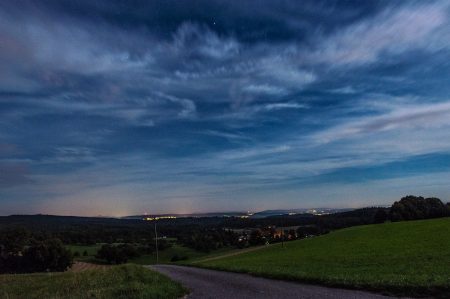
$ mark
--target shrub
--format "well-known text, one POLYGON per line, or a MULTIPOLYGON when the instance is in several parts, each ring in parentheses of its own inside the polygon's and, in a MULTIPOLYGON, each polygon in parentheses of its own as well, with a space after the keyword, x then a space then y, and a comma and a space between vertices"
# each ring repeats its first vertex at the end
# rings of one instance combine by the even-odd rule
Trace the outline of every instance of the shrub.
POLYGON ((49 239, 35 244, 25 249, 22 258, 23 259, 22 263, 24 272, 61 271, 67 270, 73 263, 73 257, 71 253, 63 244, 59 239, 49 239))
POLYGON ((111 263, 117 264, 126 263, 130 258, 137 257, 141 254, 139 252, 135 246, 128 244, 124 244, 116 246, 115 245, 105 244, 100 249, 97 253, 96 258, 102 259, 107 261, 108 263, 113 264, 111 263))
POLYGON ((374 216, 374 223, 383 223, 388 219, 388 215, 385 209, 378 209, 374 216))
POLYGON ((0 273, 24 273, 48 271, 66 271, 73 263, 73 258, 72 254, 63 244, 59 239, 50 239, 42 241, 29 240, 29 245, 17 239, 11 243, 4 242, 4 245, 0 246, 0 273))
POLYGON ((187 256, 179 256, 176 254, 171 258, 171 262, 175 262, 185 260, 189 259, 188 258, 187 256))

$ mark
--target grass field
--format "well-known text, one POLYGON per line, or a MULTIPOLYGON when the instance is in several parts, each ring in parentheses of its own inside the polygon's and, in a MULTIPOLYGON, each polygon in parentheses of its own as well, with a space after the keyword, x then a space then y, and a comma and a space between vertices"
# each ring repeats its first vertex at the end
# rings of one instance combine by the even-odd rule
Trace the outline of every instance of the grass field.
POLYGON ((86 251, 88 255, 88 257, 92 257, 96 255, 97 251, 101 248, 102 244, 96 244, 94 245, 71 245, 65 246, 73 253, 78 252, 80 255, 81 256, 76 259, 83 259, 87 258, 83 256, 83 252, 86 251))
POLYGON ((75 272, 40 274, 0 275, 0 298, 17 299, 57 299, 61 298, 78 299, 93 298, 100 299, 121 298, 125 299, 132 298, 140 299, 145 298, 179 298, 186 293, 186 290, 179 284, 171 280, 160 274, 137 265, 122 265, 120 266, 113 266, 102 269, 89 270, 80 272, 75 272))
MULTIPOLYGON (((223 248, 213 251, 210 253, 206 253, 195 250, 187 247, 181 246, 177 244, 173 244, 173 246, 169 248, 159 252, 159 263, 171 263, 171 260, 174 255, 178 255, 179 257, 184 256, 189 259, 186 261, 190 261, 217 254, 222 254, 233 249, 230 248, 223 248)), ((144 255, 130 260, 129 262, 132 263, 144 265, 155 264, 156 262, 156 253, 151 255, 144 255)))
MULTIPOLYGON (((175 243, 176 239, 171 240, 173 244, 170 248, 160 251, 159 252, 159 263, 170 263, 173 256, 177 255, 180 257, 188 257, 187 261, 191 261, 201 259, 212 256, 219 255, 232 251, 237 249, 225 247, 227 248, 221 248, 208 253, 197 251, 193 249, 179 245, 180 244, 175 243)), ((75 260, 94 263, 104 263, 104 261, 98 260, 95 257, 97 251, 101 248, 102 244, 97 244, 93 245, 68 245, 67 247, 72 253, 79 252, 80 256, 75 258, 75 260), (82 254, 86 250, 89 256, 83 256, 82 254)), ((154 252, 153 254, 145 255, 129 260, 129 263, 144 265, 156 264, 156 255, 154 252)))
POLYGON ((193 264, 193 265, 223 270, 250 273, 254 275, 323 284, 334 286, 367 289, 405 295, 433 295, 445 297, 450 296, 450 217, 440 219, 391 223, 354 227, 340 230, 318 237, 285 243, 284 248, 277 244, 255 251, 233 256, 193 264))

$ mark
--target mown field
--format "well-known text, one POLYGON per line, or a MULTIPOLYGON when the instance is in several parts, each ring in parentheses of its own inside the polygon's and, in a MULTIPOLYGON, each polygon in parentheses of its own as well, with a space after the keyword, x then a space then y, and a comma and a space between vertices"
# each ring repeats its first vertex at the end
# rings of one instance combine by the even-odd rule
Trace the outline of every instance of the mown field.
POLYGON ((61 298, 78 299, 93 298, 100 299, 121 298, 125 299, 160 298, 179 298, 188 292, 181 285, 160 274, 140 266, 132 265, 121 265, 92 270, 77 272, 38 274, 0 275, 0 298, 17 299, 57 299, 61 298))
POLYGON ((318 237, 285 243, 284 248, 279 243, 263 249, 238 255, 192 264, 198 266, 223 270, 249 273, 255 275, 276 278, 323 284, 331 286, 366 289, 402 295, 432 295, 449 298, 450 294, 450 218, 390 223, 354 227, 340 230, 318 237))

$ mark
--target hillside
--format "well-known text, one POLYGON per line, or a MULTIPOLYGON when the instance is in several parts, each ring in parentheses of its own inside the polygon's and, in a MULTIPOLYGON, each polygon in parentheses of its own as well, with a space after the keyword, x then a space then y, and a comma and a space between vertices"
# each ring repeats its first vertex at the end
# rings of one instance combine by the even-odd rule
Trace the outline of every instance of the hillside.
POLYGON ((448 296, 450 292, 450 218, 380 224, 354 227, 340 230, 318 237, 285 243, 283 248, 281 244, 276 244, 260 250, 223 258, 196 263, 198 266, 238 272, 244 272, 260 276, 302 281, 337 286, 367 289, 405 295, 427 295, 448 296))

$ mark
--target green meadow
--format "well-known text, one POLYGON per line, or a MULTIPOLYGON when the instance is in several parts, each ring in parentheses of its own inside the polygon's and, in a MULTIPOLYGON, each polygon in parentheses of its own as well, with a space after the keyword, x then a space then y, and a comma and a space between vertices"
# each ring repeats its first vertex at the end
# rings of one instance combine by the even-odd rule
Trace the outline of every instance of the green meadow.
POLYGON ((164 298, 179 298, 188 292, 179 284, 158 273, 137 265, 121 265, 119 266, 113 266, 102 269, 97 269, 78 272, 26 274, 6 275, 0 275, 0 298, 17 299, 82 299, 89 298, 104 299, 117 298, 121 299, 164 298))
POLYGON ((259 276, 351 288, 366 289, 401 295, 433 295, 445 297, 450 295, 450 217, 439 219, 390 223, 353 227, 336 231, 322 236, 285 243, 283 248, 281 244, 271 245, 263 249, 237 255, 196 263, 192 265, 222 270, 248 273, 259 276))
MULTIPOLYGON (((172 263, 172 257, 177 256, 180 258, 186 258, 179 262, 192 261, 222 254, 240 250, 229 247, 226 247, 211 251, 212 252, 207 253, 182 246, 172 241, 172 246, 166 249, 159 251, 159 263, 172 263)), ((68 245, 67 247, 72 253, 79 252, 80 256, 75 258, 75 260, 94 263, 98 263, 102 264, 106 262, 96 259, 95 256, 103 244, 96 244, 94 245, 68 245), (88 255, 83 257, 83 251, 86 251, 88 255)), ((129 263, 144 265, 156 264, 156 252, 151 254, 147 254, 128 260, 129 263)))
POLYGON ((102 244, 96 244, 92 245, 70 245, 66 246, 73 254, 76 252, 77 252, 81 255, 76 259, 80 259, 87 258, 83 256, 83 254, 86 250, 88 258, 89 257, 92 257, 96 255, 98 250, 101 248, 102 244))

